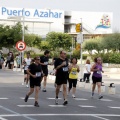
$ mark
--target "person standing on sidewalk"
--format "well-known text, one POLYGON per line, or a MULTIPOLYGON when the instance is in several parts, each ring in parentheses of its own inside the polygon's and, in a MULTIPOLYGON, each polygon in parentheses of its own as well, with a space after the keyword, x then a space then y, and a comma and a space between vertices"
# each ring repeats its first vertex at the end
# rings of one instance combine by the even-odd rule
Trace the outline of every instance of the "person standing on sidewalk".
MULTIPOLYGON (((27 53, 27 59, 26 57, 23 61, 24 69, 24 76, 25 74, 24 83, 26 81, 26 87, 29 87, 29 83, 28 85, 29 79, 29 73, 28 75, 27 70, 31 63, 30 53, 27 53), (26 80, 25 79, 26 77, 26 80)), ((25 84, 23 83, 22 83, 23 86, 25 84)))
POLYGON ((64 101, 63 105, 67 105, 68 104, 67 97, 67 86, 68 74, 69 76, 68 71, 68 59, 66 57, 66 52, 65 51, 61 51, 60 54, 60 58, 57 59, 55 63, 56 75, 56 95, 55 104, 58 104, 58 97, 61 86, 62 84, 63 86, 63 93, 64 101))
POLYGON ((27 72, 30 76, 30 91, 29 92, 25 97, 24 101, 27 102, 29 97, 34 91, 35 89, 35 101, 34 106, 39 107, 38 100, 40 87, 41 85, 41 81, 42 69, 40 63, 40 58, 39 57, 35 57, 34 60, 35 60, 35 64, 33 61, 32 65, 31 63, 27 70, 27 72))
POLYGON ((44 53, 44 55, 40 57, 40 63, 42 67, 43 75, 43 80, 44 78, 43 85, 43 90, 41 91, 46 92, 47 92, 46 87, 47 82, 48 70, 49 59, 50 51, 46 50, 44 53))
POLYGON ((98 89, 99 99, 102 99, 103 97, 101 94, 101 90, 102 78, 102 74, 104 71, 102 69, 102 61, 100 57, 98 57, 94 59, 95 64, 92 66, 91 71, 93 71, 92 80, 93 80, 92 93, 92 97, 94 96, 94 92, 97 84, 98 89))
POLYGON ((71 59, 71 65, 69 65, 69 88, 68 88, 68 94, 70 91, 72 89, 72 97, 75 98, 76 86, 77 85, 78 73, 80 71, 79 66, 77 65, 77 59, 76 58, 73 58, 71 59), (73 87, 73 88, 72 88, 73 87))
POLYGON ((87 83, 91 82, 90 81, 91 69, 90 60, 87 60, 86 63, 84 72, 83 81, 87 83), (87 81, 86 79, 87 77, 87 81))

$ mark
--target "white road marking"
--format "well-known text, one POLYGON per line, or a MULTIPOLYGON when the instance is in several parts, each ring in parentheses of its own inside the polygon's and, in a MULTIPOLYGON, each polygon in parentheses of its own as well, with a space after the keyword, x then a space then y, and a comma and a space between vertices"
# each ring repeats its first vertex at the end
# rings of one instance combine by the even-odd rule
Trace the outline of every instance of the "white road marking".
POLYGON ((5 100, 10 98, 0 98, 0 100, 5 100))
POLYGON ((91 106, 83 105, 77 105, 84 108, 97 108, 95 106, 91 106))
POLYGON ((106 99, 101 99, 101 101, 112 101, 114 100, 106 99))
MULTIPOLYGON (((24 97, 20 97, 20 99, 26 99, 24 97)), ((28 99, 36 99, 32 97, 31 97, 28 99)))
MULTIPOLYGON (((55 100, 55 98, 46 98, 48 99, 55 100)), ((63 98, 59 98, 57 99, 61 99, 63 98)))
POLYGON ((16 105, 19 107, 34 107, 34 105, 16 105))
POLYGON ((116 107, 108 106, 110 108, 116 109, 120 109, 120 107, 116 107))
POLYGON ((51 107, 65 107, 67 106, 61 105, 48 105, 51 107))
POLYGON ((77 100, 84 101, 89 99, 79 98, 75 98, 73 99, 77 100))
POLYGON ((0 120, 7 120, 7 119, 0 117, 0 120))
POLYGON ((86 116, 84 117, 89 116, 96 117, 94 116, 101 117, 120 117, 120 113, 119 115, 117 114, 2 114, 4 115, 0 115, 0 117, 8 117, 21 116, 86 116))
POLYGON ((93 117, 98 118, 104 120, 109 120, 111 119, 107 119, 102 117, 97 116, 93 116, 93 117))

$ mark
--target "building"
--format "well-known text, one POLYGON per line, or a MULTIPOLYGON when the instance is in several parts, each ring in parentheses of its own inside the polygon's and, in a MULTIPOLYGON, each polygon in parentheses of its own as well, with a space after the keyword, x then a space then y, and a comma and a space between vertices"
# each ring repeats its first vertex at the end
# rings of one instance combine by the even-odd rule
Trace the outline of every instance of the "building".
POLYGON ((112 13, 106 12, 89 12, 71 11, 56 10, 46 9, 39 9, 17 8, 0 7, 0 24, 10 25, 14 25, 16 22, 21 21, 22 23, 24 22, 27 27, 28 25, 28 33, 32 33, 42 35, 40 36, 45 37, 47 33, 53 31, 60 32, 64 32, 69 34, 76 38, 77 33, 76 32, 75 28, 77 23, 82 23, 84 38, 84 39, 88 39, 92 37, 101 35, 102 34, 108 34, 112 33, 112 17, 113 19, 112 13))

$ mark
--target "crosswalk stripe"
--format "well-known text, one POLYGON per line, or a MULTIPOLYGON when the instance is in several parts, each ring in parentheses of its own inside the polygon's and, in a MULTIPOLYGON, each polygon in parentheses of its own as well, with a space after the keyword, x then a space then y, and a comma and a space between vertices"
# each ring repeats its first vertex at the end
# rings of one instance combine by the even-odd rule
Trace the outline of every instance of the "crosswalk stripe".
MULTIPOLYGON (((24 97, 20 97, 20 99, 26 99, 24 97)), ((28 99, 36 99, 32 97, 31 97, 28 99)))
POLYGON ((51 107, 65 107, 67 106, 61 105, 48 105, 51 107))
POLYGON ((116 107, 108 106, 110 108, 116 109, 120 109, 120 107, 116 107))
POLYGON ((84 105, 78 105, 79 107, 88 108, 96 108, 96 106, 92 106, 84 105))
POLYGON ((5 100, 10 98, 0 98, 0 100, 5 100))
MULTIPOLYGON (((48 99, 55 100, 55 98, 46 98, 48 99)), ((59 98, 57 99, 61 99, 63 98, 59 98)))
POLYGON ((101 99, 101 101, 107 101, 105 102, 109 101, 113 101, 109 99, 101 99))
POLYGON ((19 107, 35 107, 32 105, 16 105, 19 107))
POLYGON ((84 101, 89 99, 79 98, 73 98, 76 100, 81 100, 82 101, 83 100, 84 101))

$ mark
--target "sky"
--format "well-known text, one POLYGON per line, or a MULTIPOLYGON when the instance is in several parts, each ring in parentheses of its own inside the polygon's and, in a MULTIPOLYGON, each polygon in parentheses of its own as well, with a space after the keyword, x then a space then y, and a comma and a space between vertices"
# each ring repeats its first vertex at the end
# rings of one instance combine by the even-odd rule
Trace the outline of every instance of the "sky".
POLYGON ((8 7, 23 8, 31 8, 42 9, 46 8, 53 9, 57 9, 71 11, 81 11, 98 12, 113 12, 113 27, 112 25, 113 31, 117 32, 120 31, 120 0, 0 0, 0 6, 4 7, 8 7))

